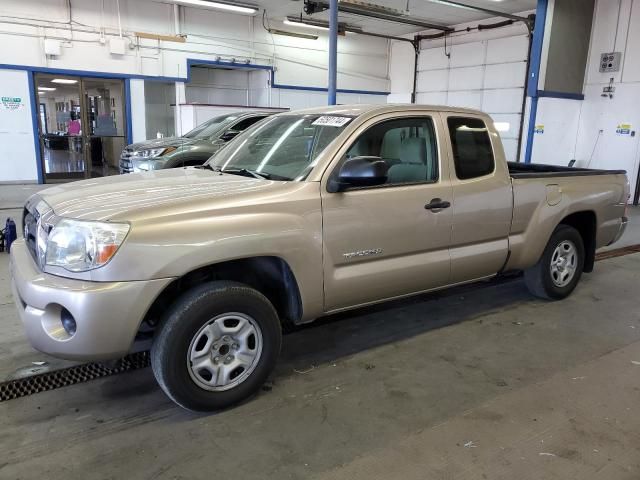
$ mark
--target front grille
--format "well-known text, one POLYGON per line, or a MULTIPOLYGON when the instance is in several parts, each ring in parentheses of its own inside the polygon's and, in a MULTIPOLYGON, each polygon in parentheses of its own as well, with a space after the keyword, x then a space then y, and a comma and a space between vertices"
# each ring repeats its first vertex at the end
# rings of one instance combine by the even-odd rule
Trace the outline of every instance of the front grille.
POLYGON ((50 206, 43 201, 36 195, 28 201, 23 210, 23 232, 26 244, 37 266, 41 266, 46 248, 48 237, 56 221, 56 216, 50 206))
POLYGON ((38 264, 37 255, 37 232, 39 215, 34 205, 27 204, 23 211, 23 222, 22 222, 25 241, 29 251, 37 264, 38 264))
POLYGON ((133 150, 129 148, 125 148, 122 153, 120 158, 119 167, 121 174, 126 173, 131 173, 134 171, 133 166, 131 159, 132 153, 133 155, 133 150))

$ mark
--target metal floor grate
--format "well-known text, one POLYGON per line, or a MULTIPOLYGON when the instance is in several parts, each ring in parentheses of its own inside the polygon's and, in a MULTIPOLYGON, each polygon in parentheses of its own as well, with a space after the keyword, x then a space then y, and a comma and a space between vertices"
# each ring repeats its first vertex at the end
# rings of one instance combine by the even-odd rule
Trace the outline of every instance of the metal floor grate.
POLYGON ((147 367, 150 365, 150 354, 146 351, 129 355, 120 361, 113 369, 97 363, 83 364, 59 370, 48 372, 0 383, 0 402, 18 398, 41 392, 88 381, 99 378, 147 367))

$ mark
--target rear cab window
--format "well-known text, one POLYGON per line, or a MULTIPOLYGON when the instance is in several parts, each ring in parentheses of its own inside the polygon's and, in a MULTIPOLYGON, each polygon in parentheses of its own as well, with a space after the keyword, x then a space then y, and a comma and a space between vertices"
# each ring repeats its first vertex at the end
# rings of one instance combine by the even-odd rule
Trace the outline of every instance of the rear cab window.
POLYGON ((459 180, 466 180, 481 177, 492 174, 495 170, 495 160, 490 137, 487 127, 484 121, 478 118, 453 116, 447 119, 456 175, 459 180))

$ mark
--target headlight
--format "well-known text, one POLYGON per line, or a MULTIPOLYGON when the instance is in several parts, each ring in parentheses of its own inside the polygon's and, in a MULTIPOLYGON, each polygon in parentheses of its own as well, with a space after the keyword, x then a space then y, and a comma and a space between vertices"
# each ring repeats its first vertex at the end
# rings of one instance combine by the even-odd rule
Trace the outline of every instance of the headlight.
POLYGON ((167 161, 166 159, 156 158, 152 158, 145 160, 133 158, 132 163, 134 171, 146 171, 162 169, 167 161))
POLYGON ((161 148, 151 149, 136 151, 134 151, 131 156, 133 158, 138 158, 143 159, 156 157, 162 155, 167 148, 161 148))
POLYGON ((43 255, 47 266, 58 266, 72 272, 81 272, 91 270, 103 266, 113 257, 125 238, 130 228, 128 224, 84 221, 79 221, 68 219, 61 219, 52 230, 46 243, 46 250, 43 255))

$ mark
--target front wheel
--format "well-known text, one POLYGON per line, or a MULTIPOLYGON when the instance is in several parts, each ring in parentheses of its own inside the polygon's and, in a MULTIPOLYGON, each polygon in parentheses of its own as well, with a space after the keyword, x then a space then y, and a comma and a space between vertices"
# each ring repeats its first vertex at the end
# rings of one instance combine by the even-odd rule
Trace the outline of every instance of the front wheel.
POLYGON ((281 346, 281 327, 276 311, 268 300, 259 292, 245 285, 233 282, 211 282, 197 287, 185 293, 170 309, 156 332, 151 351, 151 361, 154 375, 162 389, 174 402, 187 409, 197 411, 219 410, 239 402, 254 394, 262 385, 275 366, 281 346))
POLYGON ((571 294, 580 279, 584 266, 585 252, 583 240, 579 232, 571 226, 561 224, 554 231, 538 263, 529 269, 525 271, 525 283, 532 294, 541 298, 556 300, 562 299, 571 294))

